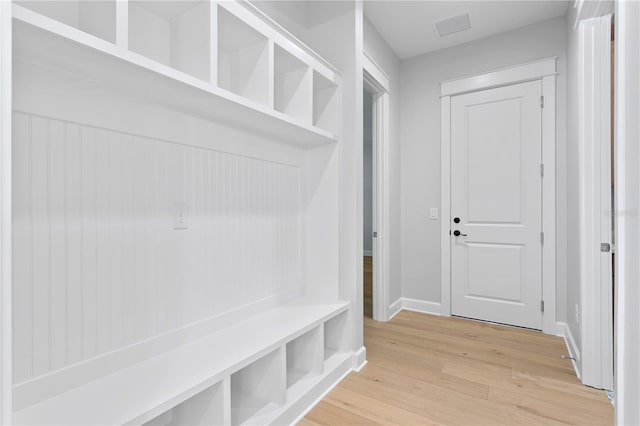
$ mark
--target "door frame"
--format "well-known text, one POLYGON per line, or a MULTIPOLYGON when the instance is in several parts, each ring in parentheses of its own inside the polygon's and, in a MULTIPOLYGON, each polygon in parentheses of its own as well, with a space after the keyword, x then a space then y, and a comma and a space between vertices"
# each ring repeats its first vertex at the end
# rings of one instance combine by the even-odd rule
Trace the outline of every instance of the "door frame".
POLYGON ((583 384, 609 390, 613 390, 613 312, 612 303, 613 293, 611 283, 612 271, 611 258, 603 262, 600 243, 612 243, 611 214, 611 24, 611 15, 605 15, 579 21, 579 61, 580 65, 579 86, 579 128, 580 154, 579 171, 580 193, 581 305, 580 325, 582 338, 581 379, 583 384))
POLYGON ((372 123, 373 127, 372 157, 373 229, 377 233, 377 237, 373 239, 373 320, 385 322, 389 320, 389 237, 388 233, 390 228, 389 219, 390 215, 389 202, 389 95, 390 80, 384 71, 363 51, 363 71, 364 87, 373 93, 372 123))
POLYGON ((556 233, 555 222, 556 206, 555 175, 556 110, 556 67, 557 57, 545 59, 451 80, 441 81, 441 250, 441 316, 451 316, 451 239, 450 234, 451 210, 450 206, 451 162, 451 96, 537 80, 541 81, 544 104, 542 111, 542 159, 544 166, 544 175, 542 181, 542 231, 544 235, 544 243, 542 247, 542 292, 544 303, 544 310, 542 314, 542 331, 547 334, 557 335, 562 333, 562 327, 556 322, 556 233))
POLYGON ((0 176, 0 424, 11 424, 13 379, 12 376, 12 229, 12 137, 12 11, 12 2, 1 1, 0 6, 0 176))

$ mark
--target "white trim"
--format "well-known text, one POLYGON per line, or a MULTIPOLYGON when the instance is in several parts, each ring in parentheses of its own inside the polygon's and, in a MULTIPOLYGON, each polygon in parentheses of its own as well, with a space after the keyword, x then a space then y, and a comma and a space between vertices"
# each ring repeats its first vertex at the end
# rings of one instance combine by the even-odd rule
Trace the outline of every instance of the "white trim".
POLYGON ((389 259, 390 251, 388 234, 390 227, 389 220, 390 216, 389 195, 390 188, 389 177, 389 103, 388 78, 380 68, 363 53, 363 69, 364 83, 369 89, 374 91, 373 118, 373 162, 372 166, 373 174, 373 224, 377 237, 373 239, 373 319, 380 321, 388 321, 389 317, 388 308, 388 303, 390 281, 389 272, 389 259))
POLYGON ((374 61, 371 58, 367 53, 368 52, 363 52, 363 68, 380 87, 381 90, 377 90, 390 93, 390 78, 378 64, 374 61))
POLYGON ((640 374, 640 313, 638 307, 640 303, 640 269, 638 263, 640 256, 640 226, 638 217, 640 202, 640 172, 638 168, 640 153, 638 146, 638 138, 640 134, 640 101, 637 94, 640 90, 640 50, 638 42, 640 38, 640 3, 631 1, 617 1, 615 16, 615 147, 615 201, 616 219, 615 238, 617 250, 615 258, 616 290, 616 307, 615 330, 616 341, 615 356, 615 389, 616 393, 615 416, 615 424, 622 425, 640 424, 640 382, 638 378, 640 374))
POLYGON ((441 304, 436 302, 427 301, 408 298, 403 298, 402 301, 403 310, 423 313, 432 315, 441 316, 441 304))
POLYGON ((569 327, 566 323, 559 323, 564 325, 564 331, 563 335, 566 347, 568 351, 570 357, 574 359, 571 360, 575 371, 576 375, 579 380, 581 379, 581 359, 580 352, 577 345, 572 333, 569 327))
POLYGON ((352 367, 355 372, 359 372, 367 363, 366 354, 366 347, 362 346, 359 350, 355 351, 352 356, 352 361, 353 367, 352 367))
POLYGON ((11 2, 0 2, 0 424, 11 424, 12 402, 12 296, 12 203, 12 156, 11 152, 12 144, 11 134, 12 110, 12 39, 12 23, 11 2))
POLYGON ((541 60, 499 69, 493 71, 440 82, 441 84, 441 96, 449 96, 496 87, 529 81, 542 79, 543 77, 556 75, 556 63, 557 57, 554 57, 541 60))
POLYGON ((451 281, 450 270, 451 266, 450 247, 450 147, 451 143, 450 124, 450 109, 451 95, 540 79, 544 98, 544 107, 542 111, 542 158, 545 165, 545 174, 543 180, 542 216, 543 220, 542 229, 545 234, 545 243, 543 247, 543 276, 542 291, 545 307, 542 317, 542 331, 547 334, 556 334, 556 317, 555 236, 556 228, 555 223, 556 203, 555 180, 556 104, 555 96, 556 58, 532 62, 460 79, 441 82, 441 258, 441 298, 440 315, 451 316, 451 281))
POLYGON ((611 187, 610 130, 611 98, 610 53, 611 15, 583 20, 579 24, 579 70, 579 164, 580 204, 581 298, 581 342, 584 358, 581 364, 582 382, 592 387, 612 390, 613 386, 612 295, 611 253, 600 253, 600 243, 612 243, 611 226, 611 187))
POLYGON ((403 307, 403 300, 402 298, 398 298, 397 300, 390 305, 388 310, 389 312, 388 320, 390 320, 394 317, 400 312, 402 311, 403 307))
POLYGON ((451 99, 449 96, 441 97, 441 222, 441 315, 446 316, 451 316, 451 258, 450 235, 450 218, 451 214, 450 209, 450 183, 451 179, 450 144, 451 137, 450 120, 450 109, 451 99))

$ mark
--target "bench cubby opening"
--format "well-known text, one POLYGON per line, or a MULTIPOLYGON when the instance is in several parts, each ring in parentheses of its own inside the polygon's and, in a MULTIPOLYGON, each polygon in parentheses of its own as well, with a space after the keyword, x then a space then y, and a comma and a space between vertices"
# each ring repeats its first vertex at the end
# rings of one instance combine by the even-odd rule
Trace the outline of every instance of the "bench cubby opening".
POLYGON ((344 312, 326 321, 324 325, 324 357, 325 363, 335 356, 338 356, 348 352, 348 338, 349 334, 348 312, 344 312))
POLYGON ((231 375, 231 421, 232 425, 246 424, 264 424, 270 415, 277 411, 286 401, 284 353, 283 348, 279 348, 248 365, 231 375))
POLYGON ((289 389, 306 378, 317 376, 323 372, 323 331, 321 325, 289 342, 286 346, 287 382, 287 388, 289 389))

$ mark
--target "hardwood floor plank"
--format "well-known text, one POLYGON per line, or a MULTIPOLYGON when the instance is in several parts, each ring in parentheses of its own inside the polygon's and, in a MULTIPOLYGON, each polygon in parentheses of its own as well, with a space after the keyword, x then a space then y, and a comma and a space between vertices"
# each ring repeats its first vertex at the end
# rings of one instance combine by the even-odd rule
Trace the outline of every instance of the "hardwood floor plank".
POLYGON ((455 318, 446 318, 402 311, 390 323, 381 323, 365 317, 365 343, 369 363, 358 373, 350 374, 312 410, 300 424, 311 426, 320 425, 392 424, 412 425, 433 424, 456 425, 532 425, 549 424, 612 425, 613 409, 604 392, 583 386, 578 381, 569 362, 559 357, 567 352, 562 339, 533 331, 455 318))

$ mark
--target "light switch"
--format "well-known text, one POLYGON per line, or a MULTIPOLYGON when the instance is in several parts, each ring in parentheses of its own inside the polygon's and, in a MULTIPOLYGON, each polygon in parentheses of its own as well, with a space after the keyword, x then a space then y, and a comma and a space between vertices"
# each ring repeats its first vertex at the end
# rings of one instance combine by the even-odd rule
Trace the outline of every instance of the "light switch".
POLYGON ((173 223, 173 229, 187 229, 188 227, 187 205, 183 203, 176 203, 174 208, 173 223))
POLYGON ((430 219, 433 220, 438 219, 438 208, 431 208, 430 211, 430 219))

